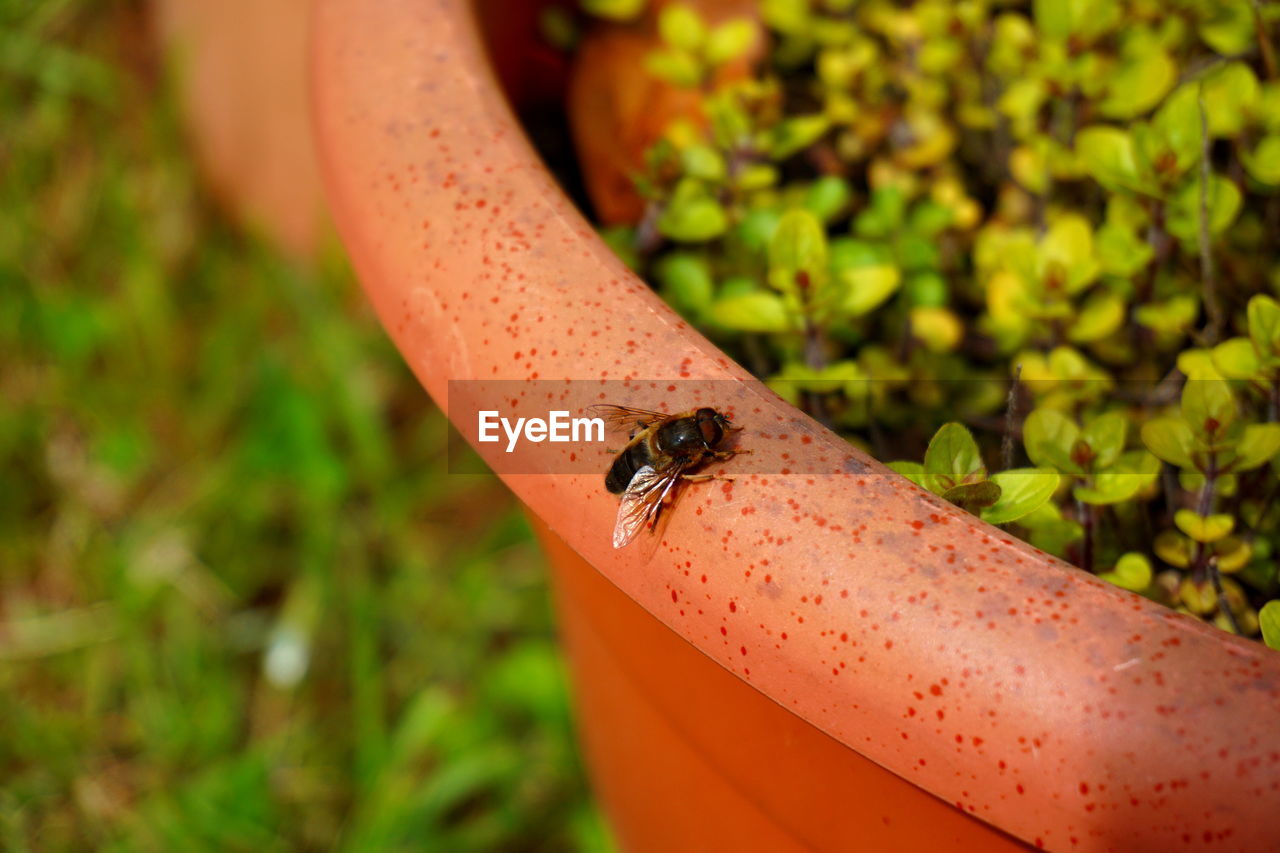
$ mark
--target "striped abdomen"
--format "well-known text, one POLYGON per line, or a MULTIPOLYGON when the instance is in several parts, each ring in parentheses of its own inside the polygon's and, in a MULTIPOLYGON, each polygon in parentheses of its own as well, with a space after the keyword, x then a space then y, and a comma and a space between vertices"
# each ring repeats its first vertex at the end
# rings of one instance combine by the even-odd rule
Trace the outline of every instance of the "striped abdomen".
POLYGON ((616 457, 606 476, 606 486, 609 492, 615 494, 623 494, 635 475, 643 467, 652 463, 648 436, 646 435, 631 444, 616 457))

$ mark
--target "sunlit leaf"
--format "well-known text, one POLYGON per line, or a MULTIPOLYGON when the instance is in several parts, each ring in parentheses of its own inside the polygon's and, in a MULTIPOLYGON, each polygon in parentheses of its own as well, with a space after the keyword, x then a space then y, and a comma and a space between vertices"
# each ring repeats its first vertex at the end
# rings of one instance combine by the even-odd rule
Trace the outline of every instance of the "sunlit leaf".
POLYGON ((1218 598, 1217 593, 1210 581, 1197 581, 1190 577, 1185 577, 1179 586, 1179 597, 1183 605, 1194 614, 1201 615, 1212 613, 1218 606, 1218 598))
POLYGON ((655 273, 660 284, 662 294, 673 306, 684 312, 695 314, 706 308, 712 301, 714 287, 708 263, 705 258, 690 253, 676 252, 663 257, 656 266, 655 273))
POLYGON ((727 21, 712 28, 708 34, 703 49, 707 62, 713 65, 721 65, 745 55, 750 51, 757 38, 757 27, 751 20, 746 18, 739 18, 727 21))
MULTIPOLYGON (((1190 242, 1198 239, 1201 215, 1201 203, 1200 180, 1198 176, 1193 180, 1188 182, 1173 195, 1168 208, 1166 224, 1171 234, 1190 242)), ((1209 191, 1206 198, 1208 230, 1211 235, 1219 234, 1233 222, 1239 212, 1242 202, 1241 192, 1234 182, 1220 175, 1212 175, 1209 184, 1209 191)))
POLYGON ((954 312, 944 307, 915 306, 911 308, 909 316, 912 336, 923 343, 928 351, 936 353, 950 352, 959 344, 964 334, 964 325, 954 312))
POLYGON ((1075 422, 1056 410, 1045 408, 1038 408, 1027 417, 1023 427, 1023 441, 1029 458, 1039 467, 1056 469, 1070 474, 1083 475, 1085 470, 1071 459, 1071 452, 1081 432, 1075 422))
POLYGON ((924 466, 920 463, 905 461, 896 461, 887 463, 887 467, 899 474, 905 477, 918 486, 923 488, 927 488, 925 484, 924 466))
POLYGON ((1166 530, 1158 533, 1153 542, 1153 548, 1157 556, 1166 563, 1177 568, 1186 568, 1190 565, 1195 546, 1188 538, 1173 530, 1166 530))
POLYGON ((954 422, 946 424, 938 430, 930 442, 924 458, 924 465, 926 482, 930 490, 940 494, 970 478, 985 479, 986 470, 976 443, 971 433, 962 425, 954 422))
POLYGON ((674 48, 650 52, 645 58, 645 67, 653 75, 678 87, 691 88, 698 85, 702 78, 704 69, 698 59, 692 53, 674 48))
POLYGON ((1086 423, 1079 435, 1079 440, 1086 442, 1094 454, 1094 465, 1099 468, 1109 467, 1116 462, 1124 448, 1127 432, 1127 419, 1121 412, 1111 412, 1094 418, 1086 423))
POLYGON ((702 44, 707 35, 705 26, 695 9, 684 3, 669 3, 662 8, 658 18, 659 32, 663 41, 676 48, 686 51, 696 51, 702 44))
POLYGON ((727 328, 748 332, 779 333, 792 331, 793 324, 782 299, 776 294, 762 291, 717 300, 710 306, 709 315, 712 320, 727 328))
POLYGON ((769 153, 776 160, 784 159, 813 144, 825 134, 830 126, 830 121, 825 115, 794 116, 780 122, 771 130, 767 144, 769 153))
POLYGON ((1231 471, 1236 472, 1252 470, 1270 461, 1280 450, 1280 424, 1272 423, 1250 424, 1245 427, 1235 448, 1236 457, 1231 464, 1231 471))
POLYGON ((1099 263, 1103 272, 1113 275, 1127 277, 1136 274, 1147 266, 1154 254, 1154 248, 1146 241, 1138 237, 1134 230, 1118 225, 1108 224, 1100 228, 1096 236, 1096 252, 1099 263))
POLYGON ((1202 81, 1197 84, 1187 84, 1202 86, 1204 109, 1210 134, 1216 137, 1237 135, 1244 128, 1249 112, 1259 95, 1259 84, 1256 76, 1250 67, 1243 62, 1235 61, 1221 66, 1206 73, 1202 81))
POLYGON ((1280 650, 1280 600, 1272 600, 1263 605, 1259 612, 1259 623, 1265 644, 1273 649, 1280 650))
POLYGON ((1280 185, 1280 134, 1272 134, 1260 139, 1254 148, 1244 153, 1242 160, 1251 177, 1260 182, 1273 186, 1280 185))
POLYGON ((1151 584, 1153 576, 1151 564, 1144 554, 1133 552, 1129 552, 1120 557, 1112 571, 1101 573, 1101 578, 1119 587, 1135 592, 1140 592, 1147 589, 1151 584))
POLYGON ((1086 343, 1099 340, 1113 334, 1124 324, 1126 309, 1125 301, 1114 293, 1102 292, 1090 297, 1085 301, 1068 333, 1068 339, 1075 343, 1086 343))
POLYGON ((1176 512, 1174 519, 1178 528, 1195 541, 1205 543, 1213 542, 1223 538, 1231 533, 1234 528, 1235 518, 1228 514, 1217 514, 1206 516, 1202 516, 1190 509, 1181 509, 1176 512))
POLYGON ((1077 133, 1075 141, 1076 152, 1084 169, 1102 185, 1110 189, 1126 189, 1153 195, 1159 193, 1159 187, 1150 175, 1143 174, 1140 170, 1132 136, 1121 128, 1098 125, 1084 128, 1077 133))
POLYGON ((897 290, 901 281, 901 276, 897 267, 889 264, 856 267, 840 271, 840 279, 845 288, 844 296, 841 302, 841 311, 851 317, 862 316, 879 306, 897 290))
POLYGON ((1195 440, 1190 426, 1181 419, 1165 417, 1150 420, 1143 424, 1141 431, 1142 440, 1153 454, 1164 461, 1181 468, 1190 468, 1193 464, 1191 455, 1195 449, 1195 440))
POLYGON ((1268 295, 1260 294, 1254 296, 1249 302, 1247 312, 1250 337, 1263 353, 1272 356, 1280 353, 1280 304, 1268 295))
POLYGON ((1003 524, 1017 520, 1033 512, 1049 500, 1059 486, 1061 478, 1057 471, 1046 468, 1022 468, 996 473, 990 480, 1000 486, 1000 498, 991 506, 980 514, 984 521, 994 524, 1003 524))
POLYGON ((1260 364, 1253 342, 1247 338, 1232 338, 1214 347, 1211 356, 1214 368, 1226 378, 1235 379, 1248 379, 1257 374, 1260 368, 1260 364))
POLYGON ((580 0, 583 9, 589 13, 612 20, 630 20, 639 16, 646 4, 646 0, 580 0))
POLYGON ((725 210, 719 202, 705 194, 691 193, 683 196, 676 194, 658 219, 657 225, 660 232, 671 239, 682 242, 704 242, 720 235, 728 228, 728 218, 725 210))
POLYGON ((827 276, 828 252, 826 236, 821 224, 813 214, 805 210, 790 210, 782 216, 770 242, 768 251, 770 283, 781 292, 795 292, 808 289, 811 293, 823 285, 827 276))
POLYGON ((1238 412, 1234 396, 1226 380, 1216 375, 1194 374, 1186 379, 1181 398, 1181 409, 1184 420, 1197 434, 1209 439, 1214 439, 1223 435, 1225 431, 1236 419, 1238 412))
POLYGON ((1143 41, 1141 45, 1132 49, 1109 79, 1108 95, 1098 107, 1102 115, 1113 118, 1132 118, 1146 112, 1159 103, 1177 79, 1177 67, 1166 52, 1152 41, 1143 41))

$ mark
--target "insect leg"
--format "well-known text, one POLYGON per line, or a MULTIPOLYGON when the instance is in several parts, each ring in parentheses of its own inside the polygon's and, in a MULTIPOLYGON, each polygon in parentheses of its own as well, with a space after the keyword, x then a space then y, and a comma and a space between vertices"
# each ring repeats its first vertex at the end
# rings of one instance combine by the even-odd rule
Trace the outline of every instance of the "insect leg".
POLYGON ((734 482, 734 478, 715 474, 684 474, 680 476, 685 480, 691 482, 721 481, 726 482, 734 482))

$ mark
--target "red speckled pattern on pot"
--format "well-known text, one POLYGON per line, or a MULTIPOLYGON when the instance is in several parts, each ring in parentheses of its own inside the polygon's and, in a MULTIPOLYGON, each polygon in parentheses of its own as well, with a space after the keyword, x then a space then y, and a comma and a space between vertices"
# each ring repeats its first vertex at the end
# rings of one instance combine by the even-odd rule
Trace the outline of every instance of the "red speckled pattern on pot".
MULTIPOLYGON (((744 444, 782 471, 784 453, 823 475, 748 474, 731 483, 694 486, 680 503, 655 548, 614 550, 609 543, 618 503, 595 475, 509 475, 506 482, 569 545, 650 612, 724 667, 843 743, 968 812, 1034 844, 1056 849, 1280 849, 1280 655, 1184 618, 1068 567, 908 484, 752 383, 733 404, 744 444)), ((748 376, 670 311, 613 256, 557 188, 515 123, 488 71, 467 10, 461 0, 322 0, 317 7, 313 67, 318 134, 332 209, 352 259, 386 327, 426 388, 443 403, 448 379, 744 379, 748 376)))

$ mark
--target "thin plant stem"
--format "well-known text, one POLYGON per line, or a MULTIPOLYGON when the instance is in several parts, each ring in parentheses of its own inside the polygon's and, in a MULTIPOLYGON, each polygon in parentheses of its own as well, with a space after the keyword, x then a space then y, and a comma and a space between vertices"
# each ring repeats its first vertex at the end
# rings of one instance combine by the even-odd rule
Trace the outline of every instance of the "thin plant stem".
POLYGON ((1090 573, 1094 572, 1094 548, 1095 518, 1093 506, 1077 499, 1077 511, 1080 517, 1083 533, 1080 568, 1090 573))
POLYGON ((1219 611, 1225 616, 1236 635, 1243 635, 1240 625, 1226 598, 1221 579, 1221 573, 1218 566, 1217 557, 1209 559, 1208 569, 1215 591, 1219 611))
MULTIPOLYGON (((1216 483, 1218 476, 1216 453, 1209 451, 1207 462, 1207 469, 1203 472, 1205 479, 1200 493, 1196 511, 1200 517, 1208 517, 1213 511, 1216 483)), ((1203 542, 1197 542, 1195 561, 1192 566, 1192 578, 1197 582, 1203 582, 1210 563, 1216 565, 1216 560, 1207 544, 1203 542)))
POLYGON ((1259 48, 1267 78, 1274 81, 1280 78, 1280 74, 1274 50, 1267 33, 1266 23, 1262 14, 1262 5, 1261 0, 1252 0, 1251 4, 1255 26, 1255 30, 1259 48))
POLYGON ((1004 471, 1013 468, 1014 448, 1014 434, 1017 412, 1016 408, 1018 389, 1023 365, 1019 364, 1015 368, 1014 377, 1007 396, 1005 423, 1002 438, 1002 461, 1004 471))
POLYGON ((1198 86, 1198 95, 1201 141, 1198 241, 1199 245, 1201 277, 1207 315, 1209 323, 1204 335, 1206 344, 1212 345, 1218 341, 1223 325, 1222 311, 1216 288, 1216 274, 1210 239, 1209 222, 1210 152, 1210 141, 1205 103, 1203 81, 1198 86))

